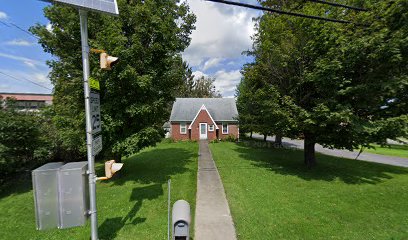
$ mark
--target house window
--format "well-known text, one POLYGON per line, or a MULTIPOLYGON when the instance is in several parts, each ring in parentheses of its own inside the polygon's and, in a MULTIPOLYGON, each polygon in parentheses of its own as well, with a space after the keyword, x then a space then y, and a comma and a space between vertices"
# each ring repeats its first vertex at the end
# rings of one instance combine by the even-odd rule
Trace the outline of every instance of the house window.
POLYGON ((212 125, 209 125, 209 130, 210 132, 214 131, 214 125, 210 124, 212 125))
POLYGON ((222 126, 222 133, 224 134, 228 134, 228 124, 227 123, 223 123, 222 126))
POLYGON ((187 127, 185 122, 181 122, 183 123, 180 123, 180 134, 186 134, 187 130, 187 127))

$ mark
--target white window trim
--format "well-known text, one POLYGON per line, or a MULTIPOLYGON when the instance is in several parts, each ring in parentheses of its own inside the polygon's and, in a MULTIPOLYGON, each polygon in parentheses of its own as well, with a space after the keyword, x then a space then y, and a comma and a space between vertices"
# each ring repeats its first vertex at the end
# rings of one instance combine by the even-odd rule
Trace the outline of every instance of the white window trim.
POLYGON ((222 134, 227 135, 225 134, 229 134, 229 124, 228 123, 224 123, 220 124, 222 125, 222 134), (226 124, 227 128, 226 126, 226 131, 224 134, 224 124, 226 124))
POLYGON ((204 104, 203 104, 200 109, 197 113, 193 120, 189 126, 188 130, 189 129, 193 128, 192 127, 192 126, 196 120, 201 111, 201 110, 205 110, 213 123, 215 125, 216 129, 219 129, 211 115, 206 108, 204 104))
POLYGON ((187 134, 187 123, 185 122, 180 122, 180 134, 187 134), (182 124, 184 124, 184 133, 182 130, 182 124))
POLYGON ((210 132, 214 132, 214 124, 209 124, 208 127, 208 131, 210 132))

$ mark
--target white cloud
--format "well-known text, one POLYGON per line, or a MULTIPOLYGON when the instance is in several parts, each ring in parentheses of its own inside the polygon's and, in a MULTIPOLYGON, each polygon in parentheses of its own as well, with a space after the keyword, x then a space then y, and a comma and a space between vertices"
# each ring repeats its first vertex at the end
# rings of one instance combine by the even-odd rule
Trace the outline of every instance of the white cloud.
POLYGON ((32 59, 24 57, 12 55, 0 52, 0 57, 6 58, 22 62, 23 63, 30 67, 34 68, 38 66, 45 66, 45 63, 32 59))
MULTIPOLYGON (((214 85, 216 89, 220 91, 223 97, 234 97, 235 93, 236 87, 239 83, 241 79, 242 75, 239 70, 234 70, 230 71, 220 70, 215 73, 212 77, 216 78, 215 79, 214 85)), ((208 77, 209 75, 201 71, 195 71, 192 73, 195 77, 195 79, 202 77, 200 76, 208 77)))
POLYGON ((8 15, 4 12, 0 11, 0 19, 7 19, 8 17, 8 15))
POLYGON ((34 43, 21 39, 16 39, 6 42, 6 45, 19 46, 32 46, 33 44, 34 43))
POLYGON ((52 24, 50 23, 49 22, 46 26, 46 30, 48 30, 50 32, 54 31, 53 30, 52 24))
POLYGON ((33 78, 36 82, 41 83, 49 83, 50 81, 48 77, 48 73, 42 73, 38 72, 33 74, 33 78))
POLYGON ((184 59, 192 66, 199 66, 205 59, 212 58, 235 58, 240 57, 242 52, 251 48, 252 44, 251 36, 254 32, 254 23, 251 18, 259 16, 260 12, 248 9, 203 1, 187 0, 193 13, 197 15, 196 30, 191 34, 192 39, 191 44, 186 50, 183 55, 184 59))
POLYGON ((203 77, 201 76, 207 77, 208 75, 200 71, 195 71, 191 74, 194 75, 194 79, 197 79, 203 77))
POLYGON ((33 62, 27 61, 23 61, 23 63, 27 65, 27 66, 32 68, 36 68, 36 66, 33 62))
POLYGON ((202 69, 204 71, 205 71, 219 64, 223 59, 221 58, 212 58, 210 59, 204 63, 204 65, 202 69))
POLYGON ((4 84, 0 84, 0 92, 4 92, 10 89, 10 85, 4 84))
POLYGON ((230 71, 221 70, 217 72, 216 72, 214 76, 216 80, 215 80, 214 84, 216 88, 216 89, 220 91, 224 97, 233 97, 235 93, 236 87, 239 83, 242 76, 240 72, 240 70, 236 70, 230 71))
POLYGON ((0 69, 0 71, 7 75, 1 75, 2 83, 0 86, 0 90, 3 89, 8 91, 6 92, 31 92, 46 93, 50 93, 50 90, 46 89, 47 88, 52 89, 53 87, 48 77, 49 69, 42 71, 35 69, 20 70, 0 69), (46 88, 41 87, 29 82, 31 81, 40 85, 46 87, 46 88))

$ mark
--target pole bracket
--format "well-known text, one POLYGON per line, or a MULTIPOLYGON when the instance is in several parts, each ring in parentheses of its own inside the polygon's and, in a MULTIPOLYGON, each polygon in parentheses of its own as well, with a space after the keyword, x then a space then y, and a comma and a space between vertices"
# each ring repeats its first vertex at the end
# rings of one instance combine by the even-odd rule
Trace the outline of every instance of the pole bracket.
POLYGON ((104 53, 107 51, 98 49, 91 48, 90 51, 92 53, 104 53))

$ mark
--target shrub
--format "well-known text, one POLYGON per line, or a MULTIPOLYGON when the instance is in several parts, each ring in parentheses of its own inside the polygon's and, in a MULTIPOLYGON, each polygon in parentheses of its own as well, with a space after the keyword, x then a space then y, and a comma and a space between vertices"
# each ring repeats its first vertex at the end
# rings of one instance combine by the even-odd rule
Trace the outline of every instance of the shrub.
POLYGON ((228 142, 236 142, 237 140, 237 138, 233 135, 228 135, 224 140, 228 142))
POLYGON ((29 170, 51 160, 53 156, 53 148, 52 139, 50 139, 50 134, 46 132, 53 128, 51 128, 39 113, 22 112, 16 111, 13 109, 2 109, 0 112, 0 169, 3 173, 0 177, 0 182, 14 174, 28 170, 29 170))

